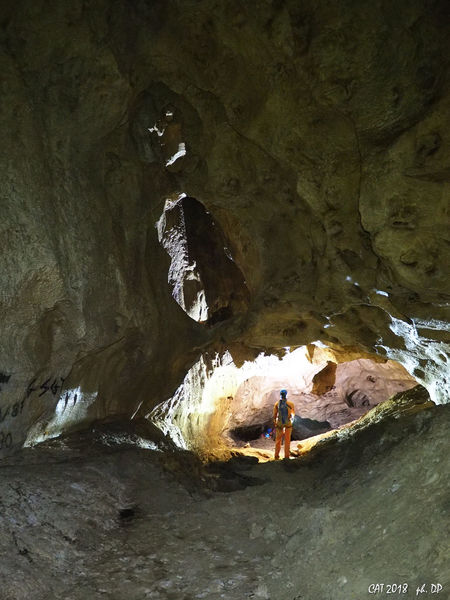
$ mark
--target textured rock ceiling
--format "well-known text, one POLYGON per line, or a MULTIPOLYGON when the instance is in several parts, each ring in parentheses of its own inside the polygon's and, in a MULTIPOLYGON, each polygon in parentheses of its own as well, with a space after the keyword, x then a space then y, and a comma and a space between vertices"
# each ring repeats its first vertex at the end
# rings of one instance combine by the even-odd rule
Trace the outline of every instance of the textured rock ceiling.
MULTIPOLYGON (((381 1, 194 1, 118 2, 72 0, 62 3, 22 0, 1 5, 1 214, 0 349, 2 433, 11 448, 23 442, 30 425, 51 419, 57 406, 80 406, 75 421, 84 423, 107 416, 141 414, 172 393, 201 352, 229 350, 238 359, 316 341, 383 354, 401 361, 437 400, 445 400, 447 362, 450 164, 449 5, 445 0, 381 1), (170 260, 155 229, 167 201, 184 194, 205 206, 240 273, 229 270, 226 281, 210 272, 206 278, 220 318, 208 324, 193 322, 173 299, 167 282, 170 260)), ((196 238, 197 260, 216 255, 213 247, 201 249, 196 238)), ((191 211, 190 231, 197 231, 196 210, 191 211)))

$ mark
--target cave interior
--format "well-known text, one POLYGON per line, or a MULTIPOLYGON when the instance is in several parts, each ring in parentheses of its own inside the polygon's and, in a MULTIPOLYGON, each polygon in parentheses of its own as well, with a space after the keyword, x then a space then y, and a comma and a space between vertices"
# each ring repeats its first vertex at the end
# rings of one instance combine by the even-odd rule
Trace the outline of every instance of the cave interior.
POLYGON ((0 321, 0 528, 0 600, 146 600, 352 600, 396 594, 409 599, 428 593, 447 599, 450 592, 449 450, 450 262, 450 4, 445 0, 358 1, 354 0, 223 0, 66 0, 20 0, 0 5, 1 120, 0 321), (283 388, 295 407, 290 460, 274 461, 273 409, 283 388))

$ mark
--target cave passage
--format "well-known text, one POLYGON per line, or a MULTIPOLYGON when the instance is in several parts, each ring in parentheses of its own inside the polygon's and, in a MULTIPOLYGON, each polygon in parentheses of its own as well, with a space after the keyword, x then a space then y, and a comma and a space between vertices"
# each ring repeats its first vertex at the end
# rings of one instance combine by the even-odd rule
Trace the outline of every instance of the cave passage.
POLYGON ((253 361, 246 362, 238 369, 229 354, 209 360, 205 356, 191 369, 173 397, 159 405, 147 417, 180 447, 214 455, 227 449, 255 455, 263 461, 272 458, 274 449, 273 410, 281 389, 287 389, 289 399, 295 406, 291 448, 294 456, 303 449, 311 446, 311 441, 318 440, 339 428, 356 420, 395 394, 414 387, 417 383, 400 364, 393 361, 365 357, 334 363, 332 354, 318 346, 310 345, 292 350, 286 349, 283 357, 262 354, 253 361))

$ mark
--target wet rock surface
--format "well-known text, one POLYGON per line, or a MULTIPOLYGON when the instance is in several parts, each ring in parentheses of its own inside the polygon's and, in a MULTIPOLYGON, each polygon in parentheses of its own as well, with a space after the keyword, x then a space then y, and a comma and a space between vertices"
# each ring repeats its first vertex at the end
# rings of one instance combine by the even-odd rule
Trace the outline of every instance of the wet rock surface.
POLYGON ((1 598, 6 600, 110 598, 114 600, 150 598, 160 600, 271 598, 290 600, 302 598, 369 598, 368 585, 378 582, 409 583, 405 598, 414 598, 418 585, 440 582, 446 594, 450 585, 448 562, 448 407, 433 408, 381 423, 376 431, 368 427, 368 438, 360 435, 343 438, 311 458, 256 465, 249 457, 194 469, 195 459, 118 444, 108 447, 96 436, 67 439, 23 451, 22 455, 2 461, 0 564, 1 598), (219 490, 214 481, 233 482, 232 473, 258 480, 259 484, 219 490), (190 478, 186 479, 186 465, 190 463, 190 478))

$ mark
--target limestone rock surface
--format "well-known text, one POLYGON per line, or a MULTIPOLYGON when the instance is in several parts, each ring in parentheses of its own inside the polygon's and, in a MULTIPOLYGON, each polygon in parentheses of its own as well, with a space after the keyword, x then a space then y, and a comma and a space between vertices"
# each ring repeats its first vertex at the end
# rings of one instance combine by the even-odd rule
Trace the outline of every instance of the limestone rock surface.
MULTIPOLYGON (((185 488, 190 479, 179 475, 188 466, 174 456, 172 463, 155 450, 145 450, 125 441, 111 445, 94 436, 88 445, 81 437, 48 443, 1 462, 3 489, 1 499, 0 574, 1 594, 9 600, 61 598, 76 600, 111 598, 137 600, 160 600, 202 597, 212 600, 241 600, 247 597, 287 600, 295 598, 364 598, 371 582, 407 583, 406 599, 415 598, 418 585, 440 583, 443 595, 449 590, 448 537, 444 534, 448 516, 448 406, 432 406, 429 410, 379 423, 375 436, 369 429, 326 448, 313 463, 301 460, 252 466, 242 473, 264 485, 250 485, 238 491, 212 492, 210 487, 185 488), (280 492, 284 499, 280 509, 280 492)), ((190 463, 191 483, 197 478, 190 463)), ((213 482, 216 476, 198 473, 213 482)))
MULTIPOLYGON (((345 345, 400 361, 415 378, 424 383, 436 403, 448 400, 448 297, 450 165, 449 6, 445 0, 401 0, 397 3, 317 0, 274 2, 167 0, 131 2, 18 0, 0 7, 1 124, 0 323, 0 454, 16 450, 31 436, 34 440, 105 419, 147 415, 156 404, 173 393, 202 352, 234 352, 245 359, 262 351, 275 352, 319 340, 337 347, 345 345), (182 194, 202 204, 223 233, 235 270, 213 301, 221 319, 208 324, 194 322, 173 299, 168 277, 171 260, 159 242, 156 226, 167 200, 182 194)), ((211 271, 208 281, 220 281, 211 271)))

